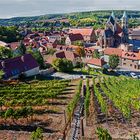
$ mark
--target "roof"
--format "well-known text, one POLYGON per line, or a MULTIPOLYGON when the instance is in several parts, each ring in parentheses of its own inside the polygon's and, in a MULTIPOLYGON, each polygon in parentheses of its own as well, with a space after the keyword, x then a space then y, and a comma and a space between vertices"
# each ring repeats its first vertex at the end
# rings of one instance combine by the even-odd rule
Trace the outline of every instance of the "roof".
POLYGON ((94 30, 92 29, 94 28, 79 28, 77 29, 76 27, 75 29, 71 29, 70 28, 69 33, 76 34, 81 34, 83 36, 91 36, 94 30))
POLYGON ((3 70, 5 74, 5 77, 8 78, 14 76, 23 72, 25 72, 34 68, 39 67, 38 63, 36 61, 31 54, 25 54, 25 55, 18 57, 10 59, 6 59, 6 60, 0 62, 0 70, 3 70))
POLYGON ((122 56, 122 50, 117 48, 107 48, 104 50, 104 54, 109 55, 116 55, 120 57, 122 56))
POLYGON ((111 37, 113 36, 113 32, 110 28, 105 30, 104 29, 104 34, 106 38, 111 37))
POLYGON ((8 46, 8 44, 2 41, 0 41, 0 46, 4 46, 2 47, 8 46))
POLYGON ((122 58, 124 58, 132 60, 140 60, 140 52, 138 53, 131 52, 127 52, 123 51, 122 54, 122 58))
POLYGON ((13 42, 8 44, 12 50, 15 50, 19 47, 20 43, 18 42, 13 42))
POLYGON ((102 59, 93 58, 91 59, 86 61, 87 64, 90 64, 102 67, 105 63, 106 65, 106 62, 102 59))
POLYGON ((69 51, 58 51, 60 52, 56 52, 55 55, 57 58, 65 58, 72 61, 76 58, 79 57, 76 53, 69 51))
POLYGON ((69 34, 69 37, 72 42, 75 41, 79 41, 84 40, 82 35, 80 34, 69 34))
POLYGON ((73 61, 74 59, 79 57, 76 53, 69 51, 60 51, 56 52, 53 56, 50 56, 47 60, 47 62, 51 64, 53 61, 54 60, 57 58, 65 58, 69 60, 73 61))
POLYGON ((140 36, 140 29, 136 29, 132 31, 130 35, 133 36, 140 36))

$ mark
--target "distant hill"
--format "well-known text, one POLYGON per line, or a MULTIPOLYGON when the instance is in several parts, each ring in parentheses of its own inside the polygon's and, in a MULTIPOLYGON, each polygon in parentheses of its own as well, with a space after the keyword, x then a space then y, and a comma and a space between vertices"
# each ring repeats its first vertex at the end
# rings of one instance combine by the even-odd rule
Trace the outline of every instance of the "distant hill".
MULTIPOLYGON (((0 19, 0 25, 9 25, 24 24, 24 23, 37 21, 44 20, 55 19, 59 18, 57 19, 65 18, 76 19, 77 17, 80 18, 90 18, 94 16, 94 17, 96 16, 102 18, 107 18, 111 15, 109 14, 113 11, 91 11, 89 12, 78 12, 66 14, 51 14, 38 16, 26 17, 16 17, 8 19, 0 19)), ((140 18, 140 11, 127 11, 129 17, 132 18, 140 18)), ((124 11, 114 11, 115 15, 120 18, 122 16, 123 12, 124 11)))

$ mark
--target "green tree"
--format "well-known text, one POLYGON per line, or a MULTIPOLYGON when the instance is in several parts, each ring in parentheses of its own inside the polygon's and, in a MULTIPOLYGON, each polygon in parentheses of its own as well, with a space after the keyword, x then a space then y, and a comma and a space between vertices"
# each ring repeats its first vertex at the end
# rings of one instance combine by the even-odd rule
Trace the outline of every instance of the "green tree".
POLYGON ((13 55, 12 51, 8 48, 6 47, 0 46, 0 59, 4 59, 11 58, 13 55))
POLYGON ((0 79, 2 79, 2 77, 4 74, 4 72, 0 70, 0 79))
POLYGON ((79 46, 84 46, 84 45, 83 41, 76 41, 72 43, 72 45, 79 46))
POLYGON ((36 131, 32 132, 31 135, 31 140, 43 140, 43 130, 41 128, 37 128, 36 131))
POLYGON ((52 66, 53 64, 53 66, 57 71, 66 72, 71 72, 73 69, 73 65, 71 61, 64 58, 63 59, 59 58, 58 58, 54 60, 52 66))
POLYGON ((96 133, 98 136, 99 140, 112 140, 112 138, 108 132, 108 131, 109 130, 105 129, 98 127, 96 131, 96 133))
POLYGON ((119 56, 115 55, 111 55, 110 57, 109 55, 109 65, 111 69, 115 69, 119 64, 119 56))
POLYGON ((93 53, 93 58, 95 58, 99 59, 100 58, 100 54, 99 54, 98 50, 95 50, 93 53))
POLYGON ((18 46, 19 53, 20 55, 24 55, 26 52, 26 47, 23 42, 24 41, 20 41, 19 48, 18 46))

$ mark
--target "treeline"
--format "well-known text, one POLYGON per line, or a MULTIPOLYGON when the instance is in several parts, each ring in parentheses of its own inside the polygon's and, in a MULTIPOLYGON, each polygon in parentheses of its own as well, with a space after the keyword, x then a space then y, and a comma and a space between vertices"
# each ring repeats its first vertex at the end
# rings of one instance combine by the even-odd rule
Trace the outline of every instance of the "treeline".
POLYGON ((21 39, 21 35, 19 34, 18 29, 16 26, 10 26, 6 27, 4 26, 0 26, 0 41, 3 41, 7 43, 15 42, 21 39))

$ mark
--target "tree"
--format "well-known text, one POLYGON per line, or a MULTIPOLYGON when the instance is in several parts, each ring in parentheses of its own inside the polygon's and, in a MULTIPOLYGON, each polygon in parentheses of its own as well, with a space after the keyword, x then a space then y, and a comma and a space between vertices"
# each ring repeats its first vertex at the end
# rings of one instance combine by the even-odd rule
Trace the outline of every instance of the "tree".
POLYGON ((4 72, 0 70, 0 79, 2 79, 2 77, 4 74, 4 72))
POLYGON ((109 65, 111 69, 115 69, 119 64, 119 56, 115 55, 111 55, 110 57, 109 55, 109 65))
POLYGON ((83 47, 79 47, 76 49, 76 53, 81 57, 85 57, 85 51, 83 47))
POLYGON ((41 128, 37 128, 36 131, 32 132, 31 135, 31 140, 43 140, 43 130, 41 128))
POLYGON ((72 45, 80 46, 84 46, 84 43, 81 41, 74 41, 76 42, 72 43, 72 45))
POLYGON ((71 61, 64 58, 63 59, 59 58, 55 59, 53 62, 53 66, 57 71, 66 72, 71 72, 73 69, 73 65, 71 61))
POLYGON ((0 46, 0 59, 4 59, 11 58, 13 55, 12 51, 7 47, 0 46))
POLYGON ((20 55, 24 55, 26 52, 26 48, 23 42, 21 40, 18 48, 19 52, 20 55))
POLYGON ((95 50, 93 53, 93 58, 95 58, 99 59, 100 58, 100 54, 99 54, 98 50, 95 50))

